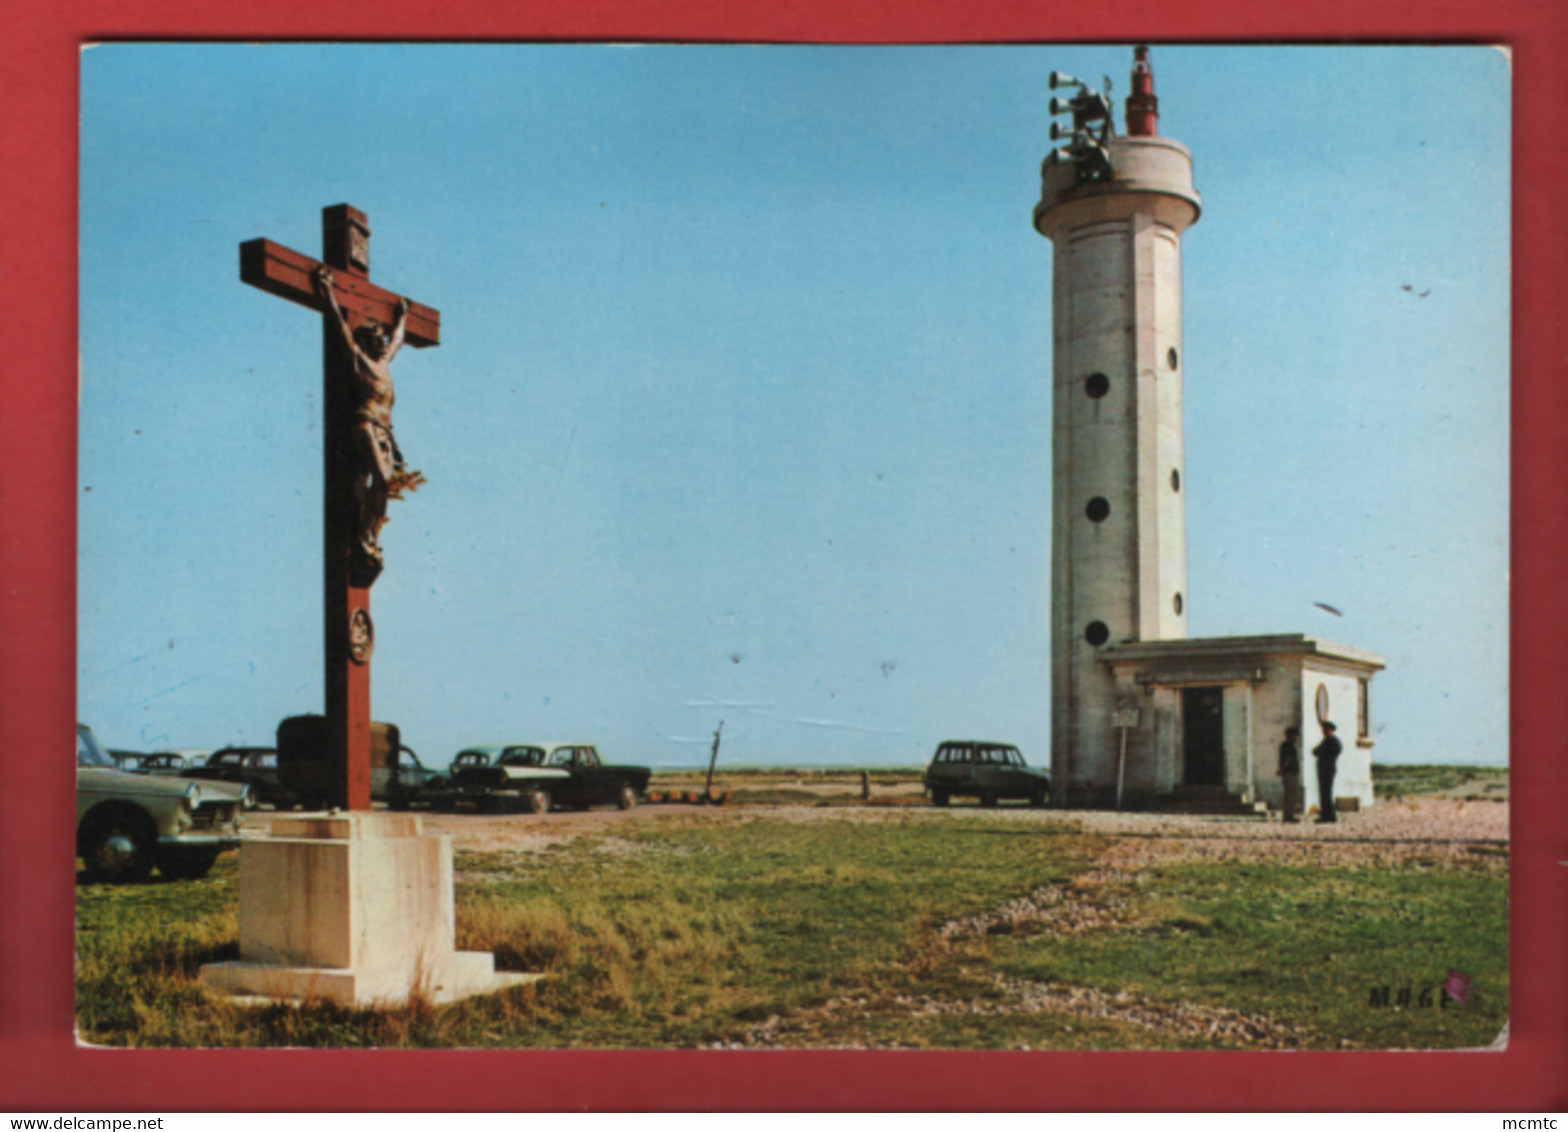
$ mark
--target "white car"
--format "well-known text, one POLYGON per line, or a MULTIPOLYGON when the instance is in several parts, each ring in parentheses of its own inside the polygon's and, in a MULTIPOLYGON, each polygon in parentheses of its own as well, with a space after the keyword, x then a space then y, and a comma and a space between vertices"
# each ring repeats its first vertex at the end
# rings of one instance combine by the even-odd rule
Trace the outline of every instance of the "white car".
POLYGON ((77 851, 91 880, 136 881, 147 879, 155 867, 168 879, 198 878, 207 874, 222 850, 239 845, 238 817, 245 807, 249 788, 120 770, 86 725, 77 724, 77 851))

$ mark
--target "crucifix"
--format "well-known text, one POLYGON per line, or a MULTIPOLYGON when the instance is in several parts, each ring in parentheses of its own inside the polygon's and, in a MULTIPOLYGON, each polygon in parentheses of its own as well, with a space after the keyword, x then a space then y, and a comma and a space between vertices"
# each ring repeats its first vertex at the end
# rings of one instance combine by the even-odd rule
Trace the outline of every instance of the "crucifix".
POLYGON ((417 487, 424 477, 405 466, 390 426, 393 395, 389 364, 401 345, 424 347, 439 345, 439 312, 369 283, 369 227, 365 213, 345 204, 323 209, 323 258, 317 261, 262 238, 240 244, 240 280, 321 313, 323 321, 324 413, 324 622, 326 757, 333 770, 331 804, 350 810, 370 810, 370 661, 374 640, 369 590, 384 565, 379 541, 387 500, 417 487))

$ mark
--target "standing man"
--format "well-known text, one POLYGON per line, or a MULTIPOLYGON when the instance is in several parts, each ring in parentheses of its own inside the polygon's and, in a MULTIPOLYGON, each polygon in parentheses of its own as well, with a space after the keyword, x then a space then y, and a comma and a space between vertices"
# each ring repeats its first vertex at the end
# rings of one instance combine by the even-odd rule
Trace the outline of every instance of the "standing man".
POLYGON ((1336 728, 1334 723, 1326 721, 1321 724, 1325 739, 1312 751, 1317 763, 1317 775, 1319 791, 1319 823, 1331 823, 1337 821, 1332 792, 1337 760, 1342 748, 1340 741, 1336 737, 1336 728))
POLYGON ((1300 761, 1300 729, 1293 726, 1286 729, 1284 741, 1279 746, 1277 771, 1283 785, 1282 820, 1285 824, 1298 822, 1302 807, 1303 794, 1300 761))

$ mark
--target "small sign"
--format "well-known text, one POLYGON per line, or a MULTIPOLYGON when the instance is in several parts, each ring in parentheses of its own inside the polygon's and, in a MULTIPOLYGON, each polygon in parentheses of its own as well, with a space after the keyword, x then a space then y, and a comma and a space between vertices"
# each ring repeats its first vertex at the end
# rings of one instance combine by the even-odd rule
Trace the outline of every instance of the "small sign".
POLYGON ((1120 728, 1137 728, 1140 724, 1140 713, 1138 709, 1116 711, 1112 713, 1112 726, 1120 728))

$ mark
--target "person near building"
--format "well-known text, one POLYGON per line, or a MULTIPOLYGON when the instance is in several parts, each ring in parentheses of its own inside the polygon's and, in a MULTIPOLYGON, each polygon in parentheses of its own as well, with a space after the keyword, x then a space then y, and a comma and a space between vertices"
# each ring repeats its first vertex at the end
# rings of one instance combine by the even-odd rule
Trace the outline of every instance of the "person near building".
POLYGON ((1323 741, 1312 750, 1317 763, 1317 776, 1319 791, 1319 823, 1331 823, 1337 821, 1333 795, 1333 785, 1338 757, 1343 747, 1336 736, 1336 725, 1326 720, 1321 725, 1324 736, 1323 741))
POLYGON ((1294 726, 1286 728, 1284 741, 1279 746, 1277 771, 1283 785, 1282 821, 1286 823, 1296 823, 1301 815, 1303 796, 1300 760, 1300 729, 1294 726))

